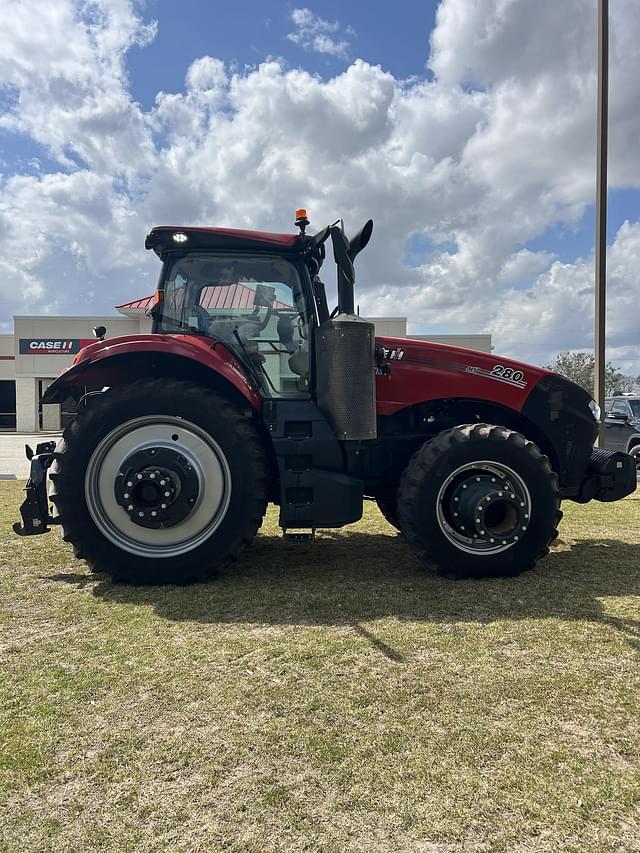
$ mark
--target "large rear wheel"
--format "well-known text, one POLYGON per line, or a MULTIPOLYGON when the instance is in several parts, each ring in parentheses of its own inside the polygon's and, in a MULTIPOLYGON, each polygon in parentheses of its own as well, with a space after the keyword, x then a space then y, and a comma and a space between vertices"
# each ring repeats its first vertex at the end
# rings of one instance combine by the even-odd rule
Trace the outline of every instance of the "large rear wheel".
POLYGON ((441 433, 423 445, 411 459, 402 477, 398 492, 398 512, 403 531, 409 540, 442 574, 455 577, 479 577, 515 575, 532 568, 539 559, 547 554, 561 517, 558 480, 548 460, 533 443, 520 434, 501 426, 476 424, 459 426, 441 433))
POLYGON ((114 580, 145 584, 156 583, 187 583, 204 579, 233 560, 254 537, 262 521, 267 501, 267 465, 260 438, 248 415, 208 388, 175 380, 145 380, 107 391, 90 409, 82 413, 66 431, 51 466, 51 499, 61 519, 64 539, 72 543, 76 556, 85 559, 92 570, 109 573, 114 580))

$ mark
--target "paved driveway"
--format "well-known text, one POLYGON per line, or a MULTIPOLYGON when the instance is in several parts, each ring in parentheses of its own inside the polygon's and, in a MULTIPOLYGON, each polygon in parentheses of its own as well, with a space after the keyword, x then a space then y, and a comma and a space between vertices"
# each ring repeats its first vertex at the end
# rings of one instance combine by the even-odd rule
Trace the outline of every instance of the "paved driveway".
POLYGON ((29 444, 34 450, 38 442, 56 440, 60 437, 60 433, 41 433, 37 435, 31 435, 8 433, 2 433, 0 437, 0 479, 26 479, 29 474, 30 465, 25 455, 25 444, 29 444))

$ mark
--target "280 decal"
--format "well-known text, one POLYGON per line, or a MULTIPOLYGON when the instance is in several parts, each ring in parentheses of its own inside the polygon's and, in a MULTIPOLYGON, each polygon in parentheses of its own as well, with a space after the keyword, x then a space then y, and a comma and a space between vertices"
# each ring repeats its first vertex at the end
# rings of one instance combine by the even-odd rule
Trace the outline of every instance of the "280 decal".
POLYGON ((466 372, 482 376, 486 378, 505 383, 523 389, 527 388, 527 383, 525 380, 525 375, 523 371, 505 366, 501 364, 496 364, 489 370, 475 366, 467 366, 466 372))
POLYGON ((511 368, 503 366, 499 364, 493 367, 491 371, 491 375, 497 377, 507 380, 511 380, 515 382, 519 382, 524 378, 524 373, 520 370, 514 370, 511 368))

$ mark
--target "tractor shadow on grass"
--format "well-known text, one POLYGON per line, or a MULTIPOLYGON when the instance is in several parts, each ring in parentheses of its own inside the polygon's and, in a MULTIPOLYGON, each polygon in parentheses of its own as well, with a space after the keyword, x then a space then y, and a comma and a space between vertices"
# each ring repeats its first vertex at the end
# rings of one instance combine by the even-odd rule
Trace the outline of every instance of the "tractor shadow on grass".
POLYGON ((187 587, 133 587, 112 584, 102 576, 59 575, 52 579, 85 585, 93 582, 94 596, 130 604, 152 605, 158 614, 170 620, 221 624, 314 625, 350 626, 390 659, 401 660, 397 652, 386 646, 363 623, 385 618, 442 624, 444 630, 458 631, 465 622, 486 624, 500 620, 527 619, 589 620, 610 626, 621 632, 632 647, 640 651, 640 621, 607 615, 606 597, 640 596, 640 545, 593 539, 560 544, 535 570, 514 578, 451 581, 425 571, 401 536, 345 530, 324 536, 317 543, 291 543, 274 536, 260 535, 239 561, 211 582, 187 587))

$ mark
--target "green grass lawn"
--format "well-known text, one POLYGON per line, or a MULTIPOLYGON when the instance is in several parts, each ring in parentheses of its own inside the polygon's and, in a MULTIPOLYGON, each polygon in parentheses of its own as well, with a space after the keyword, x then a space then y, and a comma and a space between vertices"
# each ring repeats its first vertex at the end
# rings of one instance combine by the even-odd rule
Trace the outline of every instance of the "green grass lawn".
POLYGON ((424 572, 404 542, 369 504, 363 522, 304 544, 282 542, 274 512, 242 560, 213 582, 188 588, 126 588, 89 574, 55 532, 20 540, 9 530, 22 497, 19 483, 0 483, 0 605, 0 851, 251 851, 392 853, 640 851, 640 494, 617 504, 567 505, 558 545, 537 570, 514 579, 474 582, 444 580, 424 572))

